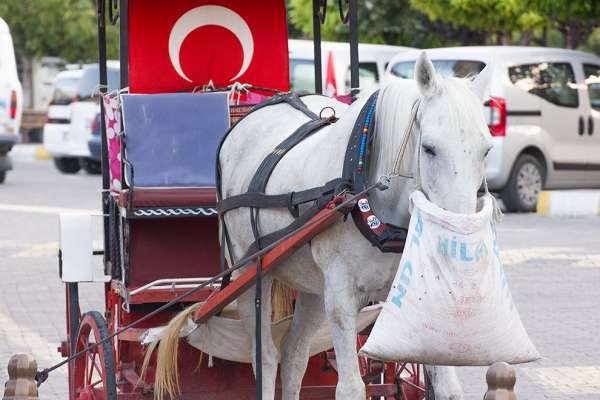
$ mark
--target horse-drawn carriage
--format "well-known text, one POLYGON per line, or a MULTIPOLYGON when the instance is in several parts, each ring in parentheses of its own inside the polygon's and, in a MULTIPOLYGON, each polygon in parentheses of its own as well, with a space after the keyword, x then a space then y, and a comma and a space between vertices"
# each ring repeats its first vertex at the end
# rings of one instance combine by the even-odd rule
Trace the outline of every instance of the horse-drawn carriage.
MULTIPOLYGON (((91 215, 61 215, 60 271, 66 287, 67 313, 67 340, 61 350, 64 357, 79 355, 69 362, 70 399, 140 399, 154 396, 155 357, 149 358, 146 374, 142 375, 145 347, 141 344, 152 330, 165 324, 186 307, 200 302, 193 317, 197 323, 204 323, 214 316, 224 318, 227 306, 256 283, 259 287, 264 276, 318 234, 345 216, 358 200, 336 191, 299 226, 262 247, 251 258, 236 261, 220 249, 219 213, 215 175, 217 147, 229 128, 258 102, 289 91, 286 16, 284 0, 263 0, 259 2, 214 1, 163 1, 126 0, 114 1, 98 0, 99 55, 102 104, 102 197, 103 250, 92 250, 91 215), (121 91, 106 94, 106 21, 120 24, 121 91), (105 286, 105 310, 80 313, 78 283, 95 281, 105 286), (244 265, 246 270, 230 282, 230 269, 244 265), (103 270, 93 269, 97 256, 103 256, 103 270)), ((178 381, 183 399, 260 399, 262 363, 256 362, 257 385, 250 361, 227 350, 231 340, 225 328, 217 332, 225 349, 200 352, 183 340, 174 357, 179 358, 178 381)), ((421 365, 378 362, 362 356, 357 359, 368 397, 416 400, 426 398, 425 373, 421 365)), ((337 360, 329 338, 309 359, 300 394, 303 399, 334 398, 337 379, 337 360)), ((349 24, 349 39, 351 88, 359 88, 357 36, 357 0, 340 2, 340 12, 349 24)), ((313 0, 315 58, 314 75, 316 93, 322 93, 320 26, 325 16, 326 1, 313 0)), ((358 347, 366 340, 373 315, 365 318, 355 342, 358 347)), ((323 107, 327 124, 337 117, 323 107)), ((253 346, 260 357, 261 334, 253 346)), ((254 299, 260 310, 261 290, 254 299)))

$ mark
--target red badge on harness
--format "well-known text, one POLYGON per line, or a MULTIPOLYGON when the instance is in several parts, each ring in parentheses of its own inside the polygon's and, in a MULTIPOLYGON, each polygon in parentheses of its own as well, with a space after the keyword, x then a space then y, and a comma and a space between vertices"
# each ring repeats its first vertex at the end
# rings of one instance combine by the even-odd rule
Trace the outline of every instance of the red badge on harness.
POLYGON ((285 2, 281 0, 263 0, 259 2, 228 0, 171 0, 167 8, 159 1, 129 0, 130 19, 129 28, 129 56, 130 88, 133 93, 171 92, 191 89, 211 82, 217 87, 227 86, 237 81, 258 86, 273 88, 285 91, 289 90, 289 74, 285 2))

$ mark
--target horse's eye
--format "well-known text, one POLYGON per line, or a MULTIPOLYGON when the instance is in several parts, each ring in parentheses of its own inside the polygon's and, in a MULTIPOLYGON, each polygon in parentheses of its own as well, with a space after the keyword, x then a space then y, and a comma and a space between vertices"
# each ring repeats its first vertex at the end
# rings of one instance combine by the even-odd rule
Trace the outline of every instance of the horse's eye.
POLYGON ((492 148, 493 147, 491 147, 487 149, 484 154, 484 158, 486 158, 490 152, 492 148))
POLYGON ((429 155, 431 156, 435 156, 436 155, 435 148, 431 146, 423 144, 422 147, 424 152, 429 155))

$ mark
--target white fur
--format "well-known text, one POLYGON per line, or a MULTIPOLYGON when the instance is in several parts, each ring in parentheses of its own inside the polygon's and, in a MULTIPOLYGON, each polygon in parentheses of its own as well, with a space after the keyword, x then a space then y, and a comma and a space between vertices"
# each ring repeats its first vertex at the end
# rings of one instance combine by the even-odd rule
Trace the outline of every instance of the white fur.
MULTIPOLYGON (((315 327, 326 318, 332 322, 332 337, 336 353, 339 377, 336 393, 337 400, 365 399, 365 388, 359 374, 356 347, 356 319, 359 309, 368 303, 385 299, 398 265, 399 255, 382 253, 365 240, 351 220, 333 226, 295 253, 265 279, 263 295, 263 399, 273 399, 278 356, 270 334, 270 284, 273 277, 300 291, 291 329, 284 341, 281 353, 281 371, 284 400, 297 400, 308 357, 308 347, 315 327)), ((399 80, 382 89, 378 98, 373 161, 370 167, 370 180, 390 173, 410 117, 410 109, 416 101, 420 101, 416 133, 422 132, 422 143, 435 147, 439 154, 434 157, 424 154, 413 139, 407 158, 411 172, 420 171, 420 179, 424 192, 437 204, 454 212, 474 212, 477 191, 482 181, 484 153, 490 144, 479 97, 469 87, 469 81, 437 78, 431 64, 424 61, 417 65, 416 76, 423 78, 417 85, 415 81, 399 80), (420 168, 414 165, 420 158, 420 168)), ((349 107, 332 99, 319 96, 309 96, 302 99, 317 115, 325 105, 333 107, 340 119, 336 124, 326 127, 292 149, 273 171, 266 192, 271 194, 286 193, 317 186, 340 176, 349 134, 368 95, 349 107)), ((254 173, 264 157, 309 118, 284 103, 256 111, 237 124, 222 147, 219 160, 222 174, 222 192, 225 197, 245 192, 254 173)), ((387 191, 372 193, 372 202, 376 211, 389 223, 406 226, 408 221, 408 196, 414 188, 414 179, 399 178, 394 180, 387 191)), ((248 209, 231 210, 225 217, 231 235, 232 249, 236 259, 240 259, 253 240, 248 209)), ((438 400, 461 399, 462 393, 454 369, 449 367, 429 367, 438 400)), ((260 233, 266 234, 289 224, 293 220, 286 209, 261 210, 259 220, 260 233)), ((254 335, 253 289, 239 299, 240 314, 250 335, 254 335)))

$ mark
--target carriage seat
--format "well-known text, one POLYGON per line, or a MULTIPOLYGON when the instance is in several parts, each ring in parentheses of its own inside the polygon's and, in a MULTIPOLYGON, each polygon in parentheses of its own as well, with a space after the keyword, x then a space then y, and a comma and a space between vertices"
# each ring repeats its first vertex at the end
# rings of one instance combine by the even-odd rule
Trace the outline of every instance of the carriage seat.
POLYGON ((121 97, 123 115, 125 188, 118 193, 118 204, 122 207, 128 209, 130 218, 135 215, 135 208, 154 208, 153 212, 138 212, 139 216, 188 216, 192 215, 205 216, 216 215, 215 174, 216 154, 219 143, 229 128, 229 107, 227 93, 170 93, 166 94, 128 94, 121 97), (166 208, 179 208, 178 214, 174 211, 166 208))

